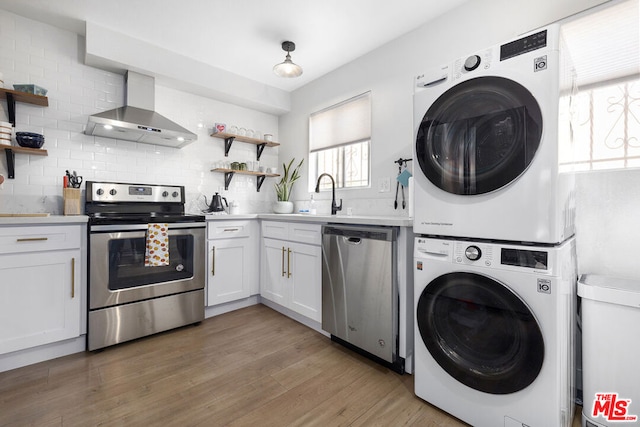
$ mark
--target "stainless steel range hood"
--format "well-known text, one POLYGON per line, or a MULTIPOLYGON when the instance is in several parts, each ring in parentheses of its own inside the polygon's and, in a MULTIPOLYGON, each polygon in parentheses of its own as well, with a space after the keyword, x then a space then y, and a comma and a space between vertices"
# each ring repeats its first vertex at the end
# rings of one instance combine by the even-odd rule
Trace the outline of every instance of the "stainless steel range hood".
POLYGON ((89 116, 85 134, 104 137, 172 147, 179 148, 197 140, 197 135, 191 132, 154 111, 155 105, 155 79, 150 76, 128 71, 125 77, 126 81, 126 95, 125 106, 99 113, 89 116))

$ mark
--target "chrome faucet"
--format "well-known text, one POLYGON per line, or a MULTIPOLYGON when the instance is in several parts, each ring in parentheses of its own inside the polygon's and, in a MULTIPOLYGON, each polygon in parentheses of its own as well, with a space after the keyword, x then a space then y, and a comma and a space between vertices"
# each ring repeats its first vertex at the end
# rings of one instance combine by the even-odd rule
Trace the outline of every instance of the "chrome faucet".
POLYGON ((315 190, 316 193, 319 193, 320 189, 320 182, 323 177, 326 176, 330 178, 332 183, 332 196, 331 215, 336 215, 337 211, 342 210, 342 199, 340 199, 340 203, 339 207, 336 203, 335 190, 335 183, 334 179, 330 174, 326 173, 322 173, 318 178, 315 190))

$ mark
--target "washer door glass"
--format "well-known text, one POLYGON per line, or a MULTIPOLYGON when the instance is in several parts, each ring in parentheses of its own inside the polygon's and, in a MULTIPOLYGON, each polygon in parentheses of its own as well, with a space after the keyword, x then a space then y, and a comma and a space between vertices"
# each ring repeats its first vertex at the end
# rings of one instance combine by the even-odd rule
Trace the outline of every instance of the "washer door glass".
POLYGON ((494 394, 508 394, 524 389, 536 379, 543 364, 545 349, 541 330, 533 315, 524 302, 504 285, 488 277, 472 273, 456 272, 443 275, 432 281, 421 294, 417 307, 417 323, 421 337, 431 355, 446 372, 460 382, 476 390, 494 394))
POLYGON ((459 195, 473 195, 487 193, 506 186, 523 174, 532 161, 540 143, 542 132, 542 116, 538 103, 530 92, 521 85, 509 79, 498 77, 480 77, 463 82, 449 89, 434 102, 423 117, 416 136, 416 152, 419 164, 424 174, 434 185, 447 192, 459 195))

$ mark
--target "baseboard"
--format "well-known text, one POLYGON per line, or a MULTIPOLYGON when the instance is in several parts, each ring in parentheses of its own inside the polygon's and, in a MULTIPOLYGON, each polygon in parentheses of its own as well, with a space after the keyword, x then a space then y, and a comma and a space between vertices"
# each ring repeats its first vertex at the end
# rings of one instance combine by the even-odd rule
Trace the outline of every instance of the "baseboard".
POLYGON ((82 335, 72 339, 48 344, 32 348, 17 351, 5 354, 0 356, 0 372, 2 372, 61 357, 76 353, 83 352, 86 350, 86 335, 82 335))

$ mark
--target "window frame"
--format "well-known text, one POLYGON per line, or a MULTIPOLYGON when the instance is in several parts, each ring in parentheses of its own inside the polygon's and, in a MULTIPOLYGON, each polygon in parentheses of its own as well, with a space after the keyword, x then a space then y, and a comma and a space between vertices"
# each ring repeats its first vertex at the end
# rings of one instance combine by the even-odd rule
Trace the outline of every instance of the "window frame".
MULTIPOLYGON (((336 182, 335 188, 340 190, 361 189, 371 188, 372 174, 371 168, 372 98, 371 90, 369 90, 311 114, 309 118, 309 192, 315 191, 318 176, 325 172, 319 170, 322 153, 335 152, 336 158, 333 162, 333 167, 339 169, 336 173, 330 172, 336 182), (348 148, 365 144, 360 150, 360 166, 366 165, 366 183, 359 185, 348 185, 347 174, 348 148), (314 137, 314 126, 334 126, 339 131, 344 129, 344 134, 332 135, 336 132, 319 129, 314 137), (350 128, 351 118, 358 124, 354 128, 350 128), (350 124, 345 130, 345 122, 350 124)), ((320 187, 321 192, 332 188, 329 180, 322 180, 320 187)), ((365 174, 364 167, 360 167, 361 175, 365 174)))

